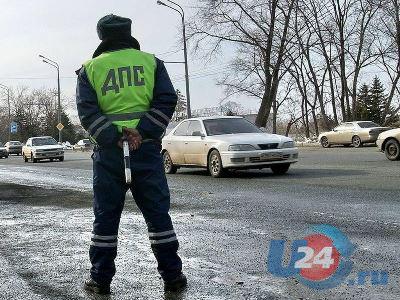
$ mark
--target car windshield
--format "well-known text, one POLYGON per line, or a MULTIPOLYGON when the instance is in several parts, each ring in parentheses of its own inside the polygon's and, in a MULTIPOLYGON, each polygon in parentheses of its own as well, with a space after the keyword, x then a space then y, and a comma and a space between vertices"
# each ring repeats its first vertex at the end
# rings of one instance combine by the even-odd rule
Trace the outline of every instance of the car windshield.
POLYGON ((379 127, 381 126, 373 122, 359 122, 358 125, 362 128, 368 128, 379 127))
POLYGON ((89 139, 85 139, 81 141, 85 144, 91 144, 90 140, 89 139))
POLYGON ((12 141, 11 140, 10 145, 18 146, 22 144, 21 143, 17 141, 12 141))
POLYGON ((248 133, 262 133, 262 131, 253 124, 245 119, 241 118, 222 118, 218 119, 212 119, 204 120, 203 122, 208 135, 210 136, 217 135, 233 134, 248 133))
POLYGON ((57 143, 55 139, 51 138, 37 138, 32 140, 32 146, 36 146, 51 145, 57 145, 57 143))

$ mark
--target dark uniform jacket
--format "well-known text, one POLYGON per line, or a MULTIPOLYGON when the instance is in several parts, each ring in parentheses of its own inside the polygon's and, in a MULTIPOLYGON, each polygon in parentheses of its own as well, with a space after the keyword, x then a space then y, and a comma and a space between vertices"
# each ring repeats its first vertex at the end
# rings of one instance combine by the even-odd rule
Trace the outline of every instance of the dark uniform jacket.
MULTIPOLYGON (((157 65, 155 75, 155 83, 153 95, 153 99, 150 106, 149 115, 141 117, 137 129, 144 139, 153 139, 160 140, 169 122, 165 117, 166 116, 171 119, 177 103, 177 96, 166 69, 164 63, 156 57, 157 65), (155 112, 161 112, 164 116, 159 113, 155 112)), ((89 80, 84 68, 82 67, 78 72, 78 78, 76 94, 76 100, 79 118, 83 127, 91 136, 108 122, 107 118, 102 118, 103 115, 98 103, 97 95, 89 80), (94 123, 101 118, 102 122, 94 123)), ((112 125, 101 130, 100 134, 97 135, 96 140, 97 144, 101 147, 110 147, 115 146, 121 137, 121 135, 118 131, 116 126, 112 125)), ((115 51, 125 47, 114 47, 111 51, 115 51)))

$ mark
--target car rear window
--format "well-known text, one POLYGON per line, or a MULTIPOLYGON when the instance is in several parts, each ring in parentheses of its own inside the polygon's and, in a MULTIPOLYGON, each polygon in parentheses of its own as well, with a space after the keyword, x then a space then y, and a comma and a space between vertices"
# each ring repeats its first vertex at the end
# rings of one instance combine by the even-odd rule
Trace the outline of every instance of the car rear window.
POLYGON ((373 122, 359 122, 358 125, 362 128, 370 128, 379 127, 381 126, 373 122))

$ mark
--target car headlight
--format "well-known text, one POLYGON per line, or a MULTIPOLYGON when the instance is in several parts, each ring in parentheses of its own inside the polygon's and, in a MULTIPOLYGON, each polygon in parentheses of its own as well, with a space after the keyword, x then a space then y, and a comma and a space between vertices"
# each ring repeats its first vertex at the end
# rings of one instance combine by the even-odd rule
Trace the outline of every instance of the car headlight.
POLYGON ((283 143, 281 148, 294 148, 295 146, 294 142, 292 141, 288 141, 283 143))
POLYGON ((248 144, 239 144, 235 145, 230 145, 228 150, 231 151, 252 151, 257 150, 252 145, 248 144))

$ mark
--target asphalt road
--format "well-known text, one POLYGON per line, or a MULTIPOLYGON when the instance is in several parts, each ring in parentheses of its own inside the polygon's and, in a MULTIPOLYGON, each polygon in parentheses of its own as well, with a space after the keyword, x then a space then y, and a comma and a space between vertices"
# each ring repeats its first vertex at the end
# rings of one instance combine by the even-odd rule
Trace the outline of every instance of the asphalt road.
MULTIPOLYGON (((268 170, 235 172, 227 178, 213 179, 202 169, 186 169, 168 177, 172 196, 171 212, 180 241, 185 273, 189 279, 189 289, 182 295, 164 295, 147 239, 145 224, 129 196, 121 224, 117 275, 113 284, 113 294, 109 299, 314 299, 400 299, 399 276, 398 268, 400 261, 397 251, 400 239, 399 188, 400 162, 390 162, 373 147, 359 149, 347 148, 322 149, 311 147, 300 149, 300 161, 284 176, 275 176, 268 170), (352 257, 354 268, 349 278, 353 279, 360 270, 384 270, 389 272, 389 284, 384 286, 347 286, 346 282, 331 290, 319 291, 304 287, 296 279, 277 278, 268 273, 266 265, 269 244, 272 239, 294 240, 303 238, 313 224, 331 224, 341 229, 357 247, 352 257)), ((22 158, 16 157, 0 160, 0 182, 22 184, 29 187, 18 187, 0 183, 0 231, 2 235, 0 246, 0 278, 3 283, 0 288, 0 299, 92 299, 82 291, 80 285, 89 268, 87 253, 92 220, 91 203, 91 162, 89 154, 69 153, 65 162, 23 163, 22 158)))

